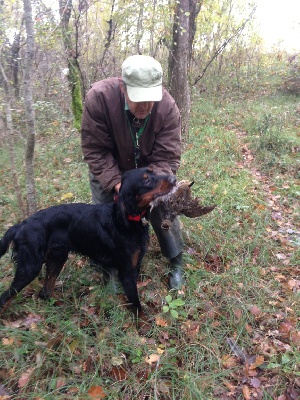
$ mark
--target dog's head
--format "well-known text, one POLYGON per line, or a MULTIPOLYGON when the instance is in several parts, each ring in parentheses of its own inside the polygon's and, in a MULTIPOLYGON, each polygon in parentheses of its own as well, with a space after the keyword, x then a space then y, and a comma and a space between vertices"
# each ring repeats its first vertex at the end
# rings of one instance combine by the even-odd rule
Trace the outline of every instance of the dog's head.
POLYGON ((153 200, 170 192, 176 184, 176 180, 175 176, 157 174, 149 167, 147 168, 141 168, 128 171, 122 176, 121 187, 118 200, 126 210, 127 213, 135 215, 140 213, 148 207, 153 200))

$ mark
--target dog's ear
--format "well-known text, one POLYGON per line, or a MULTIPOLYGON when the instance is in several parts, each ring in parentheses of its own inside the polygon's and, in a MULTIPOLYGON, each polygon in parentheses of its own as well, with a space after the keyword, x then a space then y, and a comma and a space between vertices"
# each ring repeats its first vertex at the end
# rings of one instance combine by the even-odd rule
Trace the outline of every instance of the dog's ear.
POLYGON ((128 226, 129 222, 128 221, 128 215, 135 215, 140 211, 137 207, 136 198, 135 200, 135 195, 131 179, 124 179, 121 186, 118 197, 117 205, 118 209, 118 214, 121 219, 124 226, 128 226))
POLYGON ((125 227, 129 225, 129 222, 127 216, 128 216, 128 212, 126 208, 124 200, 123 200, 119 198, 117 203, 118 211, 118 215, 122 222, 122 225, 126 226, 125 227))

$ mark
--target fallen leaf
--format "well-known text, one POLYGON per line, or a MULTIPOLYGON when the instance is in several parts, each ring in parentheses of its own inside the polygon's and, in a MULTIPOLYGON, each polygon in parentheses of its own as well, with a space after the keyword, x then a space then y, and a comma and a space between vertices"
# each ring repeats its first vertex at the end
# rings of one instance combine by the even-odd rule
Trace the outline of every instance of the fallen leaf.
POLYGON ((279 332, 283 334, 284 335, 290 334, 289 333, 294 327, 292 323, 290 322, 292 321, 287 320, 284 322, 280 323, 279 328, 279 332))
POLYGON ((157 385, 157 388, 158 392, 163 394, 169 397, 170 395, 171 382, 167 381, 160 380, 157 385))
POLYGON ((69 193, 66 193, 61 196, 61 200, 63 201, 64 200, 69 200, 73 198, 74 198, 74 194, 71 192, 67 192, 69 193))
POLYGON ((157 363, 159 361, 160 357, 158 354, 151 354, 151 355, 146 357, 145 361, 150 365, 153 363, 157 363))
POLYGON ((239 319, 240 319, 243 314, 243 311, 240 309, 235 309, 233 312, 236 318, 239 319))
POLYGON ((98 400, 106 398, 107 396, 102 387, 100 386, 92 386, 88 391, 88 396, 95 400, 98 400))
POLYGON ((150 279, 145 280, 147 281, 138 282, 137 284, 137 288, 139 288, 146 287, 151 281, 152 283, 152 279, 148 278, 150 279))
POLYGON ((250 400, 251 397, 249 388, 247 385, 243 385, 243 386, 242 390, 243 394, 245 400, 250 400))
POLYGON ((238 361, 236 357, 229 355, 223 355, 221 361, 222 359, 222 363, 225 368, 230 368, 236 366, 238 363, 238 361))
POLYGON ((284 281, 282 282, 286 281, 286 277, 284 275, 280 274, 279 274, 274 277, 277 281, 281 282, 284 281))
POLYGON ((5 337, 3 338, 2 339, 2 344, 5 346, 9 346, 13 344, 14 342, 14 338, 9 338, 5 337))
POLYGON ((57 381, 56 382, 56 388, 58 389, 64 386, 65 386, 66 382, 66 378, 64 377, 58 377, 57 381))
POLYGON ((249 367, 249 369, 253 369, 252 370, 259 366, 263 364, 264 362, 265 361, 263 356, 256 356, 254 363, 251 363, 249 367))
POLYGON ((156 316, 156 325, 158 326, 162 326, 167 327, 169 325, 167 321, 161 317, 160 316, 156 316))
POLYGON ((3 400, 10 400, 11 398, 11 397, 8 391, 7 391, 5 386, 1 384, 0 385, 0 399, 3 400))
POLYGON ((262 311, 256 306, 254 305, 250 307, 250 311, 252 315, 257 316, 261 315, 262 313, 262 311))
POLYGON ((285 254, 281 253, 277 253, 275 256, 280 260, 285 260, 287 257, 285 254))
POLYGON ((297 346, 299 346, 300 344, 300 331, 293 331, 292 333, 291 331, 290 339, 293 344, 297 346))
POLYGON ((110 372, 112 377, 115 381, 121 381, 127 379, 127 373, 124 367, 122 366, 113 366, 110 372))
POLYGON ((18 386, 19 388, 23 388, 29 381, 32 374, 34 370, 32 367, 31 369, 29 369, 21 375, 21 376, 18 381, 18 386))
POLYGON ((186 333, 186 336, 191 339, 195 339, 197 336, 198 335, 201 323, 197 321, 192 321, 188 320, 183 323, 182 328, 186 333))
POLYGON ((88 373, 94 369, 94 365, 93 360, 91 356, 92 355, 88 355, 86 360, 83 362, 82 367, 85 372, 88 373))
POLYGON ((232 392, 234 392, 236 388, 236 386, 227 381, 224 381, 224 385, 232 392))
POLYGON ((250 382, 251 386, 255 388, 256 388, 260 387, 261 383, 261 382, 258 378, 254 377, 250 380, 250 382))
POLYGON ((294 291, 297 291, 295 290, 300 289, 300 280, 292 279, 287 282, 287 283, 290 289, 294 291))

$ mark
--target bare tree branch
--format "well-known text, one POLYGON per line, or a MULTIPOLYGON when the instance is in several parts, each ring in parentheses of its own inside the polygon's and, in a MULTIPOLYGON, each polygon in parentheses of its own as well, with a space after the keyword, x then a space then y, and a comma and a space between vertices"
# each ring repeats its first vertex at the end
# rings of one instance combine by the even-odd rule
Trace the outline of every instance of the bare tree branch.
POLYGON ((201 74, 197 77, 192 85, 193 86, 197 84, 203 77, 209 67, 212 63, 231 41, 241 33, 247 24, 251 19, 257 7, 255 6, 250 13, 248 18, 242 23, 240 27, 238 27, 234 33, 222 43, 212 56, 205 66, 201 74))

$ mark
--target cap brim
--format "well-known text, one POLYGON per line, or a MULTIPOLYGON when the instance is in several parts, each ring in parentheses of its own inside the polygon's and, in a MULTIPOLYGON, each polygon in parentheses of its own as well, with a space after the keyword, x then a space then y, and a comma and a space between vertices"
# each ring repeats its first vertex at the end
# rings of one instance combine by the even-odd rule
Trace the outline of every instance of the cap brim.
POLYGON ((143 88, 145 87, 134 87, 127 85, 126 84, 127 93, 130 101, 135 102, 151 102, 160 101, 162 98, 162 85, 151 87, 143 88))

